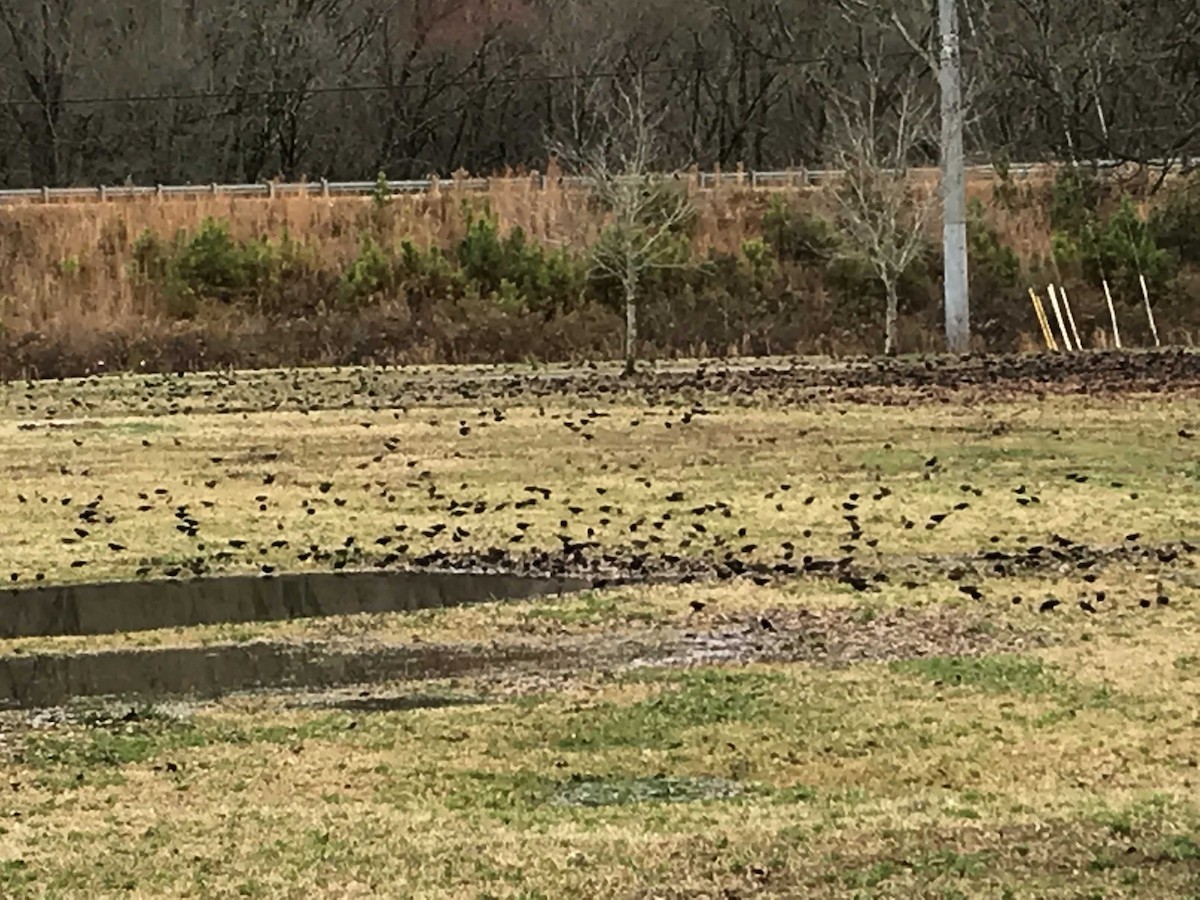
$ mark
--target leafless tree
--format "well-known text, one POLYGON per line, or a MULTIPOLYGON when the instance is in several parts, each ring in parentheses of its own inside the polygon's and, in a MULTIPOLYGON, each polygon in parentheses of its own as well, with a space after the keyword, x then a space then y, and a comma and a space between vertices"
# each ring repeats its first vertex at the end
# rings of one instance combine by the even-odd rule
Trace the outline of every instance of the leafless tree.
MULTIPOLYGON (((892 81, 908 78, 914 65, 936 67, 937 32, 931 0, 510 0, 0 0, 0 184, 14 186, 135 180, 140 183, 253 179, 277 175, 370 179, 383 166, 393 177, 544 166, 546 132, 590 143, 605 121, 594 106, 612 79, 642 74, 647 107, 661 112, 661 164, 769 168, 828 164, 829 130, 839 117, 829 95, 863 89, 861 58, 879 34, 887 38, 879 68, 881 103, 889 108, 892 81)), ((1200 0, 960 0, 968 153, 976 159, 1179 161, 1200 155, 1200 0)), ((916 149, 924 160, 937 153, 932 145, 916 149)))
POLYGON ((72 74, 78 28, 76 0, 0 0, 0 21, 7 33, 20 77, 28 87, 29 103, 18 111, 17 120, 31 149, 34 180, 43 185, 53 185, 60 182, 62 165, 62 124, 66 114, 64 103, 68 79, 72 74))
POLYGON ((687 248, 681 248, 681 232, 695 210, 686 182, 662 174, 659 129, 664 110, 650 108, 641 79, 634 79, 632 86, 613 85, 609 102, 596 108, 604 126, 597 140, 583 147, 552 139, 551 148, 566 170, 588 179, 594 198, 608 210, 608 222, 590 253, 595 271, 614 279, 621 285, 625 316, 624 373, 632 375, 636 366, 638 341, 638 310, 642 283, 650 271, 684 265, 687 248))
POLYGON ((881 57, 878 42, 872 52, 864 55, 864 77, 858 92, 837 92, 830 98, 834 114, 832 155, 841 172, 832 190, 839 212, 839 220, 853 252, 867 260, 886 292, 885 353, 891 355, 898 351, 898 288, 900 280, 920 253, 925 240, 924 229, 936 204, 936 192, 928 185, 915 184, 909 173, 914 149, 930 140, 935 121, 934 103, 915 78, 885 85, 878 62, 881 57))
POLYGON ((972 0, 968 8, 976 8, 978 28, 969 47, 979 67, 989 69, 987 113, 979 139, 986 149, 1000 147, 1029 159, 1052 157, 1069 161, 1105 159, 1145 166, 1155 160, 1171 165, 1196 152, 1200 126, 1200 5, 1193 0, 1160 4, 1131 4, 1114 0, 972 0))

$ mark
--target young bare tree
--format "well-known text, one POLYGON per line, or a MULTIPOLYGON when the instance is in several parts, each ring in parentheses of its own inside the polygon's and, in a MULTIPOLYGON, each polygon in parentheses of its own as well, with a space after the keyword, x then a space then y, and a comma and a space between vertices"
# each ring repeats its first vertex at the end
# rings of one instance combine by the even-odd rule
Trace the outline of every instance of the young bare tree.
MULTIPOLYGON (((28 93, 28 102, 18 115, 18 123, 29 147, 33 180, 40 185, 57 185, 64 180, 63 138, 64 122, 67 116, 64 101, 70 76, 74 74, 79 38, 79 4, 72 0, 41 0, 37 2, 0 0, 0 19, 10 50, 4 54, 6 65, 0 66, 0 78, 9 77, 24 82, 28 93)), ((0 50, 4 50, 5 41, 0 38, 0 50)))
POLYGON ((613 84, 610 99, 592 106, 602 126, 596 130, 599 139, 585 146, 551 140, 551 149, 566 171, 586 178, 593 196, 608 212, 607 224, 590 252, 593 270, 616 280, 622 288, 625 317, 624 372, 628 375, 635 371, 638 345, 638 309, 643 281, 652 270, 683 266, 686 252, 681 246, 681 234, 695 208, 685 180, 660 172, 659 124, 664 111, 650 109, 642 81, 636 78, 629 88, 613 84))
POLYGON ((853 93, 837 92, 831 95, 833 145, 830 153, 842 173, 832 187, 842 229, 854 253, 868 261, 886 294, 885 337, 884 353, 894 355, 898 350, 898 283, 921 252, 925 238, 924 229, 937 203, 935 185, 915 183, 910 169, 914 155, 933 141, 935 122, 933 99, 914 75, 885 78, 879 64, 886 54, 881 37, 872 51, 862 55, 863 76, 853 93))

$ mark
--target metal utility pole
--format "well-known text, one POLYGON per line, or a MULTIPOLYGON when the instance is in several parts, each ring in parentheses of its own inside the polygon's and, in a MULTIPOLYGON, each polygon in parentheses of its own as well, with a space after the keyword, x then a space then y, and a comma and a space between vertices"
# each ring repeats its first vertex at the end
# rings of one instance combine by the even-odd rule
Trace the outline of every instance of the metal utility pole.
POLYGON ((944 303, 947 350, 953 353, 967 353, 970 339, 963 133, 963 110, 961 97, 960 52, 957 24, 957 0, 939 0, 941 125, 944 280, 944 303))

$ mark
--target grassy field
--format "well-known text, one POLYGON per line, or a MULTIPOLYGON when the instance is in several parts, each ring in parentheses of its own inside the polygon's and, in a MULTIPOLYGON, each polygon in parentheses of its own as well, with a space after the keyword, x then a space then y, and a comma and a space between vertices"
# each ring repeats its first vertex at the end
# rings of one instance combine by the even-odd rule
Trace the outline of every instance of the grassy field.
POLYGON ((58 710, 1 714, 0 896, 837 897, 1200 897, 1200 660, 1195 559, 1195 395, 1036 397, 1033 392, 889 405, 857 404, 834 392, 817 399, 627 390, 591 395, 485 387, 482 374, 430 373, 428 387, 389 391, 357 372, 319 375, 121 379, 0 387, 0 510, 10 524, 0 545, 0 575, 18 585, 76 580, 398 565, 431 551, 537 550, 590 539, 618 567, 647 552, 713 564, 849 557, 861 583, 818 572, 591 591, 574 597, 429 612, 0 642, 0 655, 273 640, 559 647, 563 663, 552 671, 498 668, 479 678, 235 696, 218 701, 78 702, 58 710), (650 665, 632 648, 658 644, 676 649, 650 665))

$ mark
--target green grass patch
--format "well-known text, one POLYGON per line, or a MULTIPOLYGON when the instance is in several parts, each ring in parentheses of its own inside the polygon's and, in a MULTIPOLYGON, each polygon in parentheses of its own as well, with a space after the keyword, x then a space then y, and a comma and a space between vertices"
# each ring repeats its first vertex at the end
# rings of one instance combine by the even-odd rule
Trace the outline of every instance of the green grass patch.
POLYGON ((888 449, 878 448, 865 449, 858 456, 858 461, 862 468, 876 470, 885 475, 895 475, 903 473, 917 473, 921 471, 927 457, 914 450, 898 447, 893 447, 888 449))
POLYGON ((554 779, 532 772, 500 772, 481 770, 468 770, 455 773, 450 780, 451 786, 444 802, 446 807, 451 810, 470 811, 482 810, 503 815, 522 810, 528 810, 552 802, 558 785, 554 779))
POLYGON ((47 783, 64 784, 98 780, 108 783, 120 780, 119 770, 125 766, 149 762, 178 751, 221 744, 288 743, 331 736, 345 731, 351 718, 340 714, 312 717, 299 726, 268 724, 246 728, 212 720, 179 718, 151 707, 132 708, 123 713, 110 713, 98 707, 84 707, 73 713, 73 724, 48 731, 37 731, 26 734, 18 749, 16 760, 42 774, 47 783))
POLYGON ((1174 835, 1162 842, 1157 854, 1160 859, 1175 862, 1200 862, 1200 844, 1197 839, 1200 834, 1195 837, 1184 835, 1174 835))
POLYGON ((1200 655, 1192 654, 1178 656, 1174 661, 1174 667, 1180 675, 1180 677, 1188 679, 1200 676, 1200 655))
POLYGON ((37 880, 37 874, 32 870, 25 859, 0 859, 0 896, 16 896, 17 889, 31 888, 37 880))
MULTIPOLYGON (((568 715, 557 731, 554 747, 569 751, 595 750, 612 747, 670 748, 682 746, 684 733, 691 729, 738 722, 766 722, 779 716, 778 693, 785 678, 774 673, 732 671, 721 669, 706 669, 673 674, 673 684, 650 698, 627 705, 609 703, 568 715)), ((661 674, 647 673, 642 677, 650 679, 660 678, 661 674)))
POLYGON ((941 686, 972 688, 991 693, 1046 694, 1058 690, 1060 686, 1047 666, 1037 657, 1005 654, 975 657, 953 657, 939 656, 897 661, 890 664, 892 671, 906 675, 923 678, 941 686))
POLYGON ((913 864, 913 870, 917 872, 925 872, 938 875, 947 875, 960 878, 976 877, 986 871, 991 855, 986 852, 961 852, 951 848, 947 848, 921 855, 913 864))
POLYGON ((1181 803, 1170 795, 1154 793, 1117 807, 1105 806, 1093 813, 1092 820, 1104 827, 1115 837, 1123 840, 1132 838, 1144 831, 1160 831, 1168 821, 1195 822, 1200 829, 1200 812, 1191 803, 1181 803))
POLYGON ((889 879, 905 871, 904 867, 890 860, 883 860, 864 867, 847 870, 841 877, 842 884, 847 887, 860 890, 877 888, 889 879))

